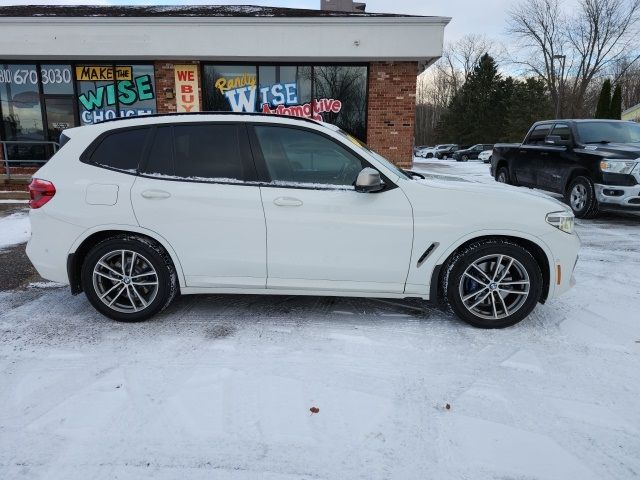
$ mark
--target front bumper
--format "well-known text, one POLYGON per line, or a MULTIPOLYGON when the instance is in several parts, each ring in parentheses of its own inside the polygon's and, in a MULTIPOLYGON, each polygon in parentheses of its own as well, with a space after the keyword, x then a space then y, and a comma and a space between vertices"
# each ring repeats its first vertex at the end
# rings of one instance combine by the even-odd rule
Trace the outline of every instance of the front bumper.
POLYGON ((640 209, 640 185, 628 186, 618 186, 612 185, 594 184, 597 201, 601 206, 605 207, 609 206, 630 209, 640 209))

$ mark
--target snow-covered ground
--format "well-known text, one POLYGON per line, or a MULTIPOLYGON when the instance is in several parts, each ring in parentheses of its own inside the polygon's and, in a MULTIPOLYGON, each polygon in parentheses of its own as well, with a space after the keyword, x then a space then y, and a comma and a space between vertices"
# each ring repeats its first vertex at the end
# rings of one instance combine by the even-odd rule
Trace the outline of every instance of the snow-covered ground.
MULTIPOLYGON (((0 293, 0 478, 15 479, 296 479, 628 479, 640 476, 640 223, 633 216, 607 215, 596 221, 577 222, 583 246, 576 272, 577 286, 562 298, 539 307, 523 323, 502 331, 482 331, 465 325, 452 316, 414 302, 337 298, 234 296, 183 297, 157 319, 141 324, 118 324, 98 315, 83 296, 72 297, 65 288, 36 288, 0 293)), ((444 174, 460 174, 489 182, 486 164, 433 161, 416 167, 444 174)))
POLYGON ((6 247, 26 242, 28 241, 30 234, 30 226, 28 216, 28 211, 22 211, 0 218, 0 250, 6 247))

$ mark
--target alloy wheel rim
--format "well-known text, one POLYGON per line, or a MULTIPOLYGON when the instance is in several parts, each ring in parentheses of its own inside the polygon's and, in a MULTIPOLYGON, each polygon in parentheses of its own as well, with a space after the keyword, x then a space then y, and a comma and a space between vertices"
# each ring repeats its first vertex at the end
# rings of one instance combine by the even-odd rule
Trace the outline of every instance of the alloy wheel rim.
POLYGON ((493 254, 484 256, 470 264, 463 273, 459 285, 459 294, 465 308, 474 315, 481 318, 491 320, 500 320, 510 316, 520 309, 529 297, 530 289, 530 279, 527 271, 520 261, 510 256, 501 254, 493 254))
POLYGON ((506 176, 504 172, 501 172, 498 177, 498 182, 501 183, 506 183, 506 176))
POLYGON ((580 184, 576 184, 572 189, 570 198, 571 204, 574 210, 582 210, 586 203, 587 191, 584 185, 580 184))
POLYGON ((158 292, 158 274, 147 258, 137 252, 122 249, 112 251, 102 256, 95 265, 92 276, 94 290, 100 300, 110 309, 123 313, 134 313, 145 309, 154 301, 158 292))

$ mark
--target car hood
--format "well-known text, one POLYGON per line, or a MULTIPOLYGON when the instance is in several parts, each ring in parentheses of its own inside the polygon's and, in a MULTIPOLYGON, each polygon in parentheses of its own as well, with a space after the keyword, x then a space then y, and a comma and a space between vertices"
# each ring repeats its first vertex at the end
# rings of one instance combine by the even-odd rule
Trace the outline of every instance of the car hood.
POLYGON ((489 208, 500 212, 515 221, 526 221, 527 212, 546 213, 561 211, 571 211, 568 206, 556 199, 542 192, 521 187, 516 187, 499 183, 482 183, 468 180, 458 177, 446 175, 427 175, 426 179, 408 180, 404 182, 404 189, 412 202, 419 207, 429 202, 431 209, 435 198, 435 205, 445 211, 450 210, 453 214, 462 207, 468 212, 478 211, 482 213, 482 217, 486 219, 486 212, 489 208))
POLYGON ((589 144, 584 146, 583 150, 589 152, 596 152, 601 153, 604 158, 614 158, 635 159, 640 158, 640 143, 611 143, 607 144, 589 144))

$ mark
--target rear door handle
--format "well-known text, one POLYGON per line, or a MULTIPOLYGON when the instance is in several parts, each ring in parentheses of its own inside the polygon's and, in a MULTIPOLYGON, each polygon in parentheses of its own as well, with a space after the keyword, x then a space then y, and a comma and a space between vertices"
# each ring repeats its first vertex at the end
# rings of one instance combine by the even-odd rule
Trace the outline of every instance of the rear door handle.
POLYGON ((159 190, 153 189, 151 190, 146 190, 141 193, 141 196, 147 199, 165 199, 170 197, 172 195, 168 192, 163 190, 159 190))
POLYGON ((290 206, 295 207, 304 205, 302 201, 296 198, 290 197, 277 197, 279 198, 274 199, 273 203, 278 206, 290 206))

